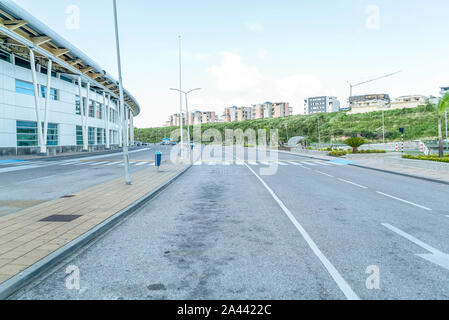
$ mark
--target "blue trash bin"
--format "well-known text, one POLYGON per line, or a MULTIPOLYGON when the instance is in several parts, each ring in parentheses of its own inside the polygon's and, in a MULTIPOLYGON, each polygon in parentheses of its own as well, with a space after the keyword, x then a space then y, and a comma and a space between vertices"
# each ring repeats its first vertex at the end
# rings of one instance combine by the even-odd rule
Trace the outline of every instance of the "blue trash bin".
POLYGON ((155 155, 155 164, 158 169, 161 165, 162 158, 162 154, 159 150, 155 155))

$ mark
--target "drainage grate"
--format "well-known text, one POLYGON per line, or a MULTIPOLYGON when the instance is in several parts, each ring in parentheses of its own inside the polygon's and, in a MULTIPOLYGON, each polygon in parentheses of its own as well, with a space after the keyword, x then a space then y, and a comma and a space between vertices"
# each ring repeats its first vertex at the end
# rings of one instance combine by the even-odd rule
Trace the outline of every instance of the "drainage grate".
POLYGON ((40 222, 70 222, 75 220, 81 217, 81 215, 53 215, 40 220, 40 222))

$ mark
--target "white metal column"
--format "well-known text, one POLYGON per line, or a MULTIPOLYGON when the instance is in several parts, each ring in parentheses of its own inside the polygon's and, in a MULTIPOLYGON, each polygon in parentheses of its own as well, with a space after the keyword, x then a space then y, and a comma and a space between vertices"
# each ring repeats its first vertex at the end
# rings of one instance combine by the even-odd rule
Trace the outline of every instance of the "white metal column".
POLYGON ((133 120, 134 116, 132 110, 130 110, 130 140, 131 146, 133 146, 135 141, 134 140, 134 127, 133 120))
POLYGON ((106 94, 107 93, 103 92, 104 112, 105 110, 104 118, 105 116, 105 135, 106 149, 110 149, 110 140, 109 125, 110 101, 110 97, 108 94, 108 99, 106 98, 106 94))
POLYGON ((120 148, 122 148, 124 139, 123 138, 124 133, 123 132, 123 121, 124 114, 123 116, 122 106, 121 106, 119 101, 117 101, 117 109, 119 121, 119 132, 118 136, 119 140, 119 144, 120 148))
POLYGON ((86 87, 86 107, 84 121, 84 129, 86 133, 85 137, 84 135, 83 151, 88 151, 89 141, 88 119, 90 111, 90 84, 91 83, 87 82, 86 87))
POLYGON ((85 119, 85 108, 83 96, 82 91, 82 81, 80 76, 78 76, 78 88, 79 94, 80 108, 80 112, 82 123, 81 125, 82 129, 82 135, 83 147, 83 151, 85 151, 89 148, 88 147, 86 143, 87 139, 86 138, 88 133, 86 132, 85 119))
POLYGON ((39 93, 37 81, 35 62, 35 58, 33 50, 30 48, 29 53, 30 51, 30 60, 32 75, 34 92, 35 106, 37 125, 37 131, 38 145, 42 154, 46 153, 46 150, 44 149, 42 129, 42 124, 40 116, 39 99, 39 93))
POLYGON ((46 153, 47 151, 48 126, 48 119, 49 107, 51 95, 51 84, 52 64, 52 60, 50 59, 48 60, 47 75, 47 85, 45 101, 44 125, 43 138, 43 145, 41 149, 41 153, 46 153))

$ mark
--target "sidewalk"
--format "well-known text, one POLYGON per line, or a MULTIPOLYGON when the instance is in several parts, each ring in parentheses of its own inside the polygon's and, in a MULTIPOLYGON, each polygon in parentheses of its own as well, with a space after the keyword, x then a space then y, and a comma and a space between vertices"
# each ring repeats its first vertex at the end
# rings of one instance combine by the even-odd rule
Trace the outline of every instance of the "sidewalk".
MULTIPOLYGON (((354 166, 377 170, 398 174, 416 177, 422 179, 433 180, 449 184, 449 164, 429 161, 402 159, 402 158, 400 153, 388 153, 386 154, 369 154, 349 155, 342 158, 356 162, 354 166)), ((313 151, 308 150, 306 151, 293 150, 291 153, 297 154, 303 156, 315 158, 328 161, 338 159, 327 155, 327 152, 313 151)))
POLYGON ((0 300, 3 292, 12 286, 17 286, 17 283, 31 277, 31 266, 39 262, 42 266, 56 263, 44 260, 56 252, 71 251, 70 246, 72 241, 92 231, 109 219, 127 214, 123 211, 131 211, 136 204, 152 195, 188 169, 187 165, 166 164, 158 171, 155 167, 140 171, 132 176, 133 182, 132 186, 127 186, 122 178, 85 190, 70 197, 46 202, 10 215, 0 218, 0 300))

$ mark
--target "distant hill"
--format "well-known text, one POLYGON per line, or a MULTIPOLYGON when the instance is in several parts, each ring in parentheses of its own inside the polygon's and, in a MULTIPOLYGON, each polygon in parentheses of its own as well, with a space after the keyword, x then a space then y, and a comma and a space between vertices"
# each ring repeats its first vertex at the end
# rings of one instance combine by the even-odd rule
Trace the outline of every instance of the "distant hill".
MULTIPOLYGON (((242 122, 222 123, 202 125, 202 131, 212 128, 218 129, 224 138, 225 129, 240 129, 245 130, 249 128, 256 129, 264 129, 277 128, 279 132, 279 138, 281 142, 287 142, 287 126, 288 132, 288 137, 299 136, 307 137, 309 143, 318 142, 318 118, 320 123, 322 143, 339 142, 355 134, 360 134, 371 142, 382 142, 382 112, 374 112, 362 114, 349 115, 345 112, 320 114, 292 116, 284 118, 250 120, 242 122)), ((387 142, 400 140, 399 127, 405 127, 405 140, 432 139, 437 138, 437 115, 431 106, 421 106, 416 108, 385 111, 385 136, 387 142)), ((164 135, 164 128, 148 128, 146 129, 136 129, 136 140, 154 143, 160 142, 164 135)), ((165 131, 168 137, 171 131, 178 129, 178 127, 167 127, 165 131)), ((193 129, 190 134, 193 135, 193 129)))

